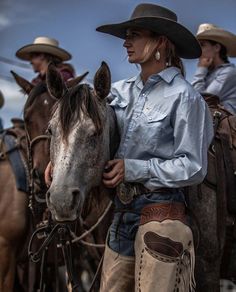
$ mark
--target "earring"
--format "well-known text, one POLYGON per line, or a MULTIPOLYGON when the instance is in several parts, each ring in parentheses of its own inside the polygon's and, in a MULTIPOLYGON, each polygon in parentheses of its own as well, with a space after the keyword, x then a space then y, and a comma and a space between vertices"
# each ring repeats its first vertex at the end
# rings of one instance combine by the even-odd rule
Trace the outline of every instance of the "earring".
POLYGON ((155 57, 157 61, 159 61, 161 57, 159 50, 157 50, 155 54, 155 57))

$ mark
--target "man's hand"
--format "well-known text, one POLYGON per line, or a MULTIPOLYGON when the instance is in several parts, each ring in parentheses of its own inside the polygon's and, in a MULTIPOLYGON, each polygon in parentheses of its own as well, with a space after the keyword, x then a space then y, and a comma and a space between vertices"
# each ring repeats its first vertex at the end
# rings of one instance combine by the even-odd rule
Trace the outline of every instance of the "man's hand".
POLYGON ((47 166, 44 173, 45 182, 48 188, 49 187, 50 187, 52 181, 53 167, 51 161, 50 161, 47 166))
POLYGON ((105 170, 103 174, 103 182, 106 187, 110 188, 114 188, 124 180, 125 171, 125 167, 124 160, 118 159, 114 159, 116 160, 112 160, 108 161, 105 167, 105 170))
POLYGON ((199 59, 198 66, 201 67, 209 68, 212 64, 213 60, 213 58, 200 57, 199 59))

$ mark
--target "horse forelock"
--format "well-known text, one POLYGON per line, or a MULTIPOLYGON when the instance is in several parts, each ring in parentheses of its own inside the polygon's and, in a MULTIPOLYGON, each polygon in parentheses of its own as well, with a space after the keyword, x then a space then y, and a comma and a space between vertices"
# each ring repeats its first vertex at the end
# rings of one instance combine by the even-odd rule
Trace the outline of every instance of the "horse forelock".
POLYGON ((96 97, 92 92, 90 87, 86 84, 82 84, 74 87, 65 94, 60 100, 58 106, 59 113, 58 114, 61 131, 62 138, 66 141, 68 140, 68 136, 71 130, 77 122, 82 120, 86 115, 93 121, 97 135, 101 134, 103 126, 101 116, 101 105, 96 97))
POLYGON ((47 87, 45 82, 41 82, 35 86, 30 93, 25 104, 24 109, 24 113, 28 107, 29 108, 35 99, 37 97, 47 91, 47 87))

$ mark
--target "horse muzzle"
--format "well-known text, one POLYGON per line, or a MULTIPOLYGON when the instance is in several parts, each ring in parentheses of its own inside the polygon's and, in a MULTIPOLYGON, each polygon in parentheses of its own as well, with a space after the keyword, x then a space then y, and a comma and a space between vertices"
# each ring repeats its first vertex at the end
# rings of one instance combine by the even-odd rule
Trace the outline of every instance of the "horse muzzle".
POLYGON ((73 188, 69 187, 67 188, 64 186, 60 188, 61 187, 56 187, 52 185, 51 186, 46 194, 46 199, 47 205, 52 214, 53 220, 59 222, 70 222, 75 221, 78 217, 79 212, 82 208, 82 203, 83 201, 81 193, 79 189, 77 188, 73 188))

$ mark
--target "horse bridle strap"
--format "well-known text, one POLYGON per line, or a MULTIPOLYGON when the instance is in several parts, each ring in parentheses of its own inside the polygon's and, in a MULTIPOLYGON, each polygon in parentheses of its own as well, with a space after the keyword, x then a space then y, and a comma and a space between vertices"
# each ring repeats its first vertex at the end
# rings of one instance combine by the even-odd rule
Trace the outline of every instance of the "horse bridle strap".
MULTIPOLYGON (((107 214, 110 209, 112 205, 112 201, 111 200, 102 214, 98 219, 96 223, 89 229, 83 233, 83 234, 78 237, 73 233, 75 232, 70 231, 70 233, 73 238, 72 243, 79 242, 81 242, 83 238, 84 238, 92 232, 101 222, 107 214)), ((103 247, 106 245, 99 245, 95 244, 92 246, 99 247, 103 247)), ((84 241, 81 243, 86 244, 86 242, 84 241)))
POLYGON ((38 136, 37 136, 31 140, 29 140, 31 150, 32 148, 32 147, 35 143, 41 141, 39 140, 50 139, 50 136, 48 135, 40 135, 38 136))

